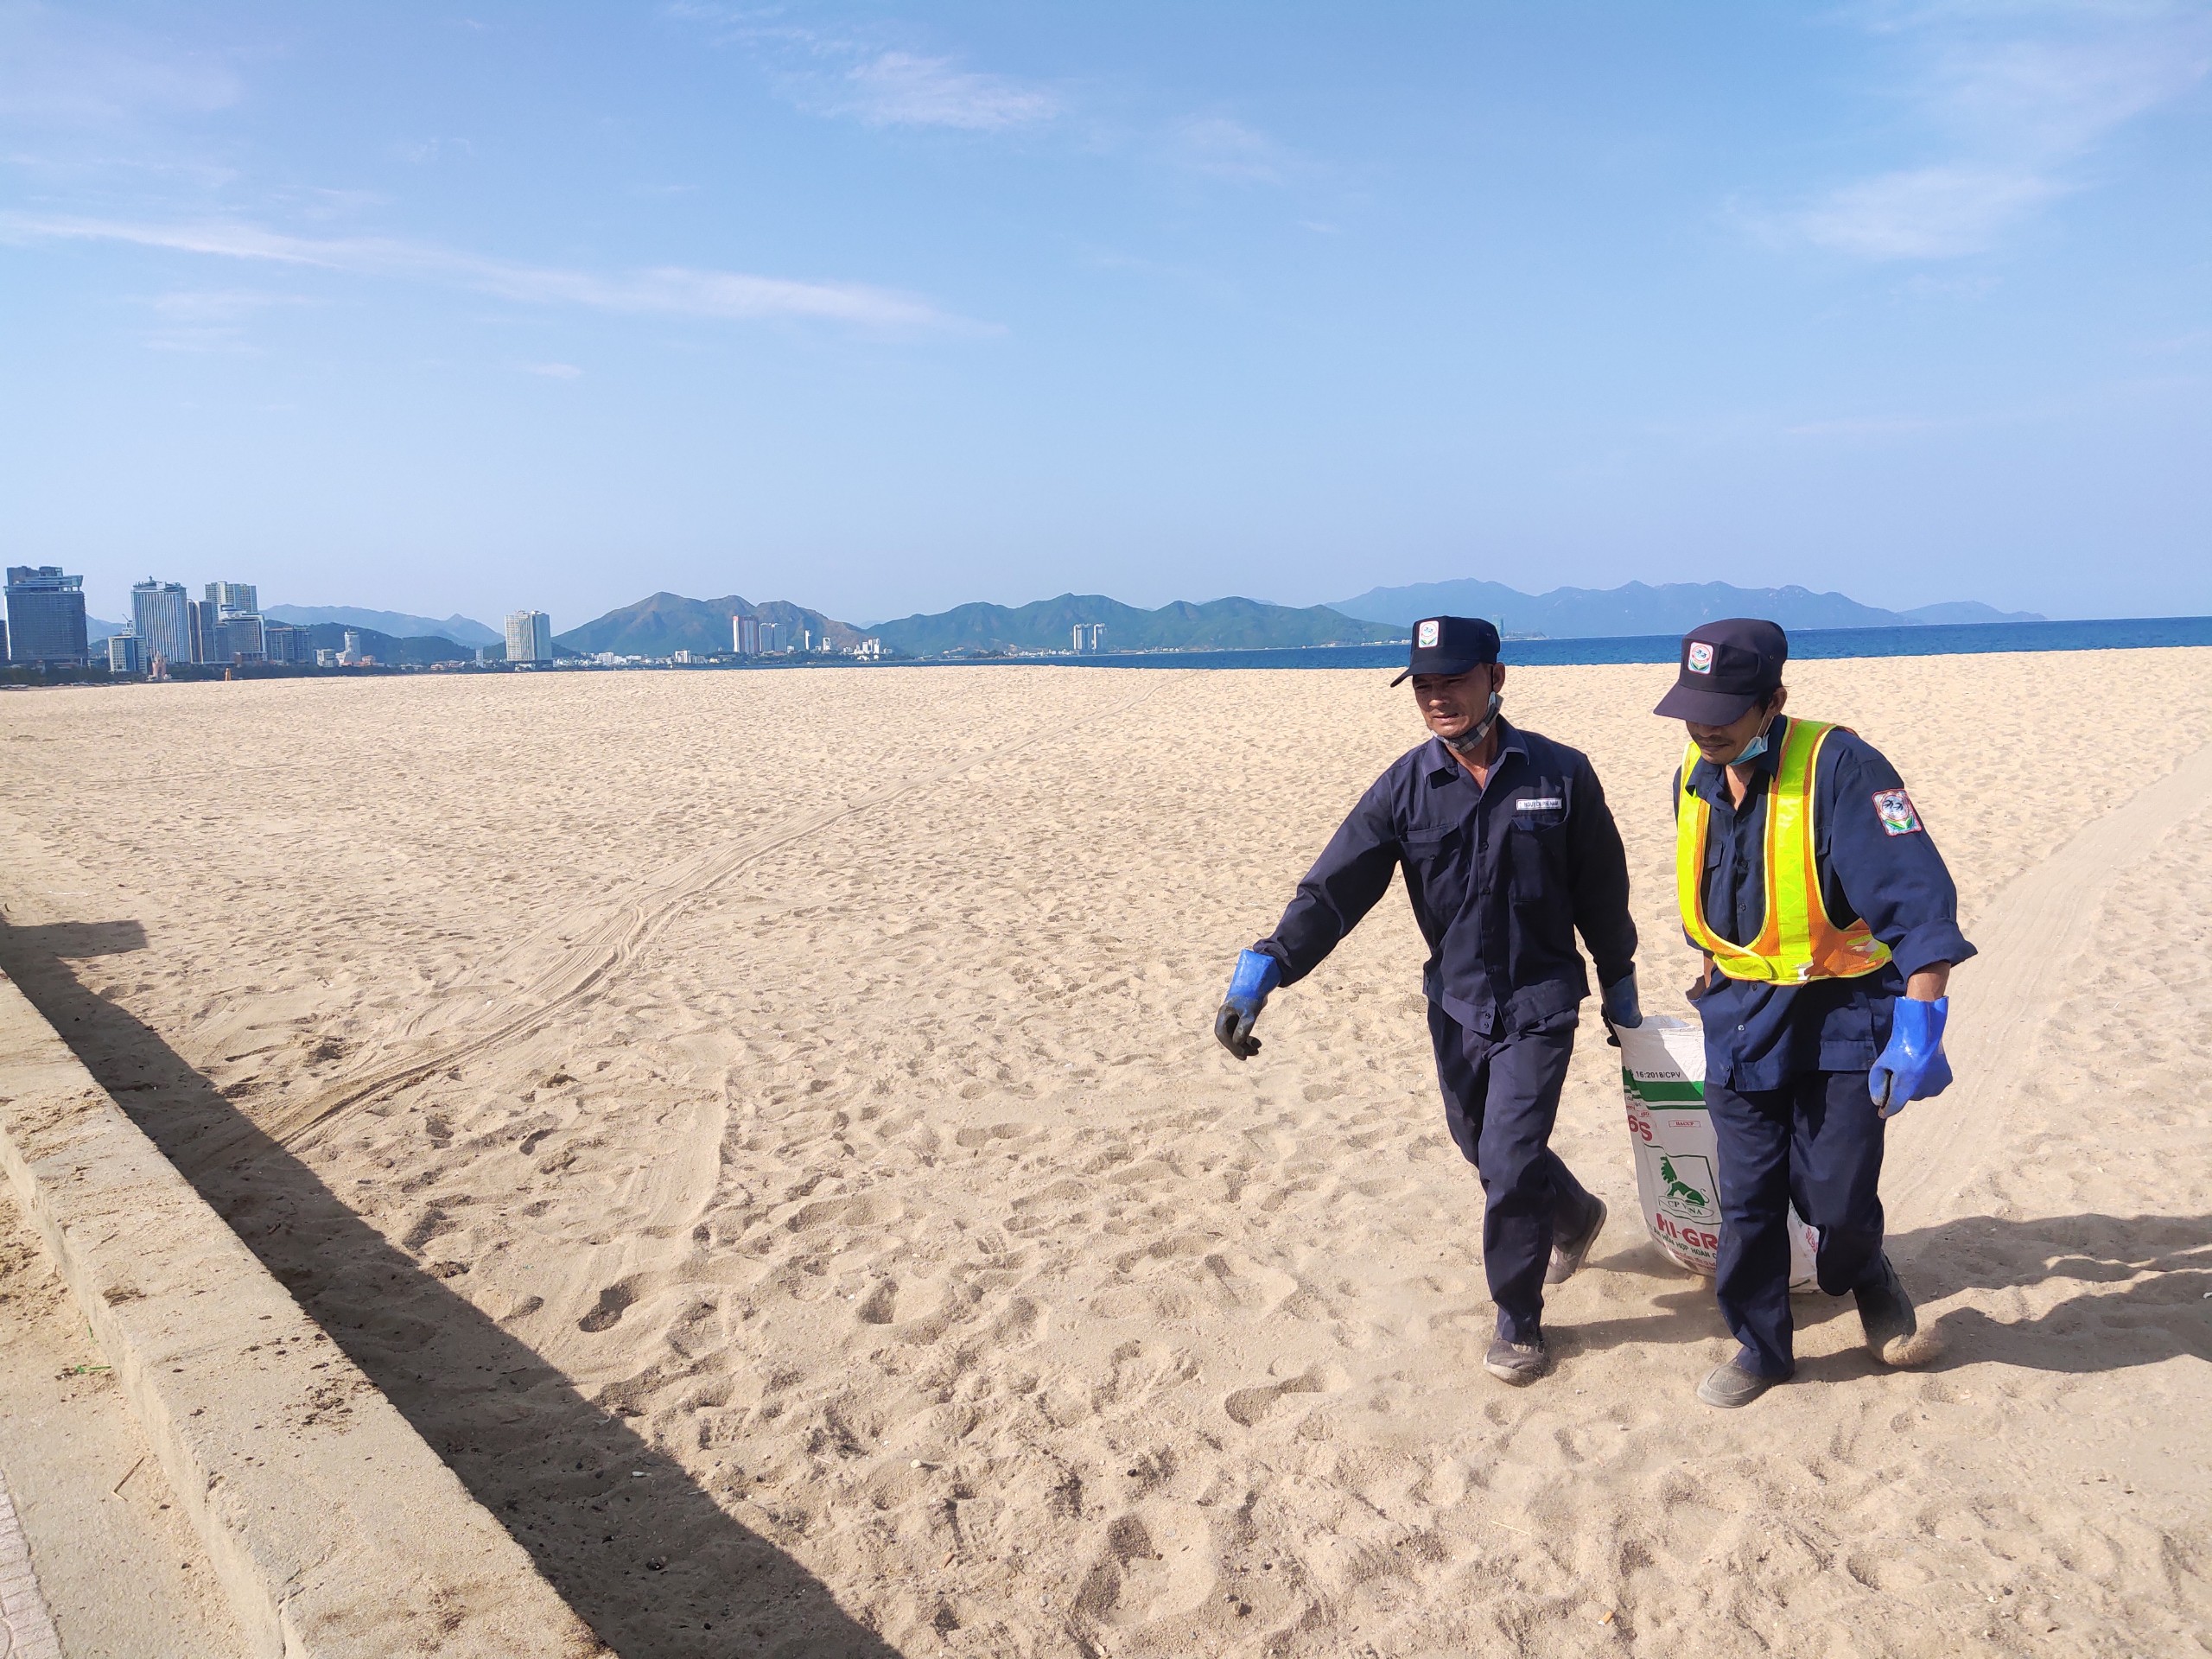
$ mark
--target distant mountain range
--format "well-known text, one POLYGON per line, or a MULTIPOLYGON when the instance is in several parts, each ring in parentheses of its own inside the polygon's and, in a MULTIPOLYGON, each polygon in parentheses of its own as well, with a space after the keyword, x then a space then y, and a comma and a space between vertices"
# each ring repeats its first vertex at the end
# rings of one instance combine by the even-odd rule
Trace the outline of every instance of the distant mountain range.
POLYGON ((311 649, 343 650, 346 632, 358 633, 361 652, 379 664, 423 666, 443 662, 473 661, 475 650, 442 634, 397 636, 375 629, 350 623, 302 623, 311 649))
POLYGON ((1017 607, 973 602, 941 613, 917 615, 884 623, 872 631, 887 650, 911 656, 1069 649, 1075 625, 1103 624, 1106 650, 1275 648, 1373 642, 1402 637, 1402 628, 1356 620, 1325 607, 1290 608, 1243 598, 1229 598, 1202 603, 1177 602, 1153 610, 1141 610, 1103 596, 1067 594, 1017 607))
MULTIPOLYGON (((861 628, 788 601, 753 602, 735 594, 702 601, 662 591, 555 636, 557 655, 666 657, 678 651, 715 655, 732 650, 732 617, 751 615, 781 626, 791 646, 802 629, 841 652, 873 635, 889 653, 910 658, 1067 652, 1075 626, 1103 625, 1105 651, 1263 649, 1376 643, 1402 639, 1413 621, 1440 613, 1501 620, 1506 634, 1562 639, 1677 633, 1702 621, 1732 615, 1762 616, 1797 629, 2044 620, 2039 615, 1962 601, 1895 612, 1797 586, 1751 589, 1723 583, 1629 584, 1603 591, 1565 587, 1533 595, 1498 582, 1469 579, 1372 589, 1332 606, 1285 607, 1240 597, 1141 609, 1102 595, 1068 594, 1014 607, 977 602, 861 628)), ((364 649, 381 661, 415 664, 468 659, 476 645, 503 645, 503 636, 463 615, 442 620, 357 607, 270 607, 267 616, 311 628, 315 645, 337 645, 346 628, 362 632, 364 649)), ((113 626, 91 623, 95 639, 113 626)))
POLYGON ((665 657, 680 649, 702 653, 731 652, 734 644, 731 620, 734 615, 754 616, 783 627, 790 636, 804 627, 839 651, 849 649, 863 637, 858 629, 815 611, 781 601, 753 604, 735 594, 703 601, 662 592, 556 636, 556 646, 585 656, 607 651, 625 656, 665 657))
POLYGON ((1816 594, 1800 586, 1751 589, 1720 582, 1650 585, 1635 582, 1607 591, 1562 587, 1535 596, 1493 582, 1470 579, 1376 588, 1332 607, 1346 615, 1407 626, 1422 617, 1441 613, 1501 618, 1505 633, 1563 639, 1679 633, 1707 620, 1756 615, 1792 628, 1813 629, 2044 620, 2035 613, 2000 611, 1976 601, 1945 602, 1899 612, 1865 605, 1836 592, 1816 594))
POLYGON ((504 645, 504 634, 466 616, 456 614, 442 620, 399 613, 346 607, 270 606, 263 613, 269 619, 300 626, 328 625, 373 631, 392 638, 442 637, 461 645, 504 645))

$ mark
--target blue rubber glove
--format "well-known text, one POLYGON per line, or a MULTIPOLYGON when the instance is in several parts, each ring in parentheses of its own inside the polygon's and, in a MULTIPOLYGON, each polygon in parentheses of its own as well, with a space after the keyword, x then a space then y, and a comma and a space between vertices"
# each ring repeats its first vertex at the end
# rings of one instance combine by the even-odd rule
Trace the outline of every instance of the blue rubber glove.
MULTIPOLYGON (((1601 990, 1601 1015, 1610 1032, 1615 1028, 1636 1028, 1643 1023, 1635 971, 1632 967, 1629 973, 1601 990)), ((1608 1041, 1611 1046, 1618 1046, 1618 1039, 1609 1035, 1608 1041)))
POLYGON ((1247 949, 1240 954, 1228 991, 1216 1019, 1215 1034, 1223 1046, 1240 1060, 1249 1058, 1262 1046, 1252 1034, 1254 1025, 1271 991, 1281 983, 1281 963, 1271 955, 1247 949))
POLYGON ((1937 1096, 1953 1082, 1953 1074, 1942 1050, 1942 1039, 1948 1015, 1948 996, 1929 1002, 1900 996, 1894 1004, 1892 1033, 1889 1043, 1869 1072, 1869 1094, 1885 1118, 1896 1115, 1911 1100, 1937 1096))

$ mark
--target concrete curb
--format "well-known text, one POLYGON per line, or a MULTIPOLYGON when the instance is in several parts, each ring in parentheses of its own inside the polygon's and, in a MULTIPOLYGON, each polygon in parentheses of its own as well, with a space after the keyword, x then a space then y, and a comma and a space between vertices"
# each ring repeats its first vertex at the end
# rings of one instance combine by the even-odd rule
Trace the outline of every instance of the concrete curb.
POLYGON ((12 982, 0 974, 0 1167, 54 1259, 232 1599, 253 1653, 273 1659, 380 1659, 434 1654, 574 1659, 608 1654, 514 1542, 369 1380, 320 1329, 100 1087, 12 982))

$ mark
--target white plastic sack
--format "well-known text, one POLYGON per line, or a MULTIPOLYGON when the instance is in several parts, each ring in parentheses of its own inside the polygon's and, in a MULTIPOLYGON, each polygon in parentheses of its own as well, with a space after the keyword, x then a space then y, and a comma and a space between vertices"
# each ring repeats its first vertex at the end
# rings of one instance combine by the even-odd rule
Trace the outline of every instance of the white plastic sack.
MULTIPOLYGON (((1704 1042, 1701 1030, 1668 1016, 1648 1017, 1640 1027, 1616 1031, 1622 1046, 1623 1084, 1643 1220, 1653 1240, 1669 1258, 1694 1273, 1709 1276, 1715 1273, 1721 1223, 1717 1182, 1719 1158, 1715 1135, 1704 1101, 1704 1042)), ((1787 1212, 1791 1249, 1791 1290, 1814 1289, 1816 1231, 1800 1219, 1792 1205, 1787 1212)))

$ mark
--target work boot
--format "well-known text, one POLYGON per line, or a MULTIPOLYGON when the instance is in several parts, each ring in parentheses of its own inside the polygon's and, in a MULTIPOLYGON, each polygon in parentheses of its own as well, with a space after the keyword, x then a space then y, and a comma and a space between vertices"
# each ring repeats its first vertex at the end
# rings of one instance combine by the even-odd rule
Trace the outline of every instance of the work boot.
POLYGON ((1572 1236, 1555 1236, 1546 1272, 1545 1282, 1551 1286, 1564 1282, 1580 1268, 1602 1230, 1609 1213, 1605 1202, 1591 1195, 1591 1212, 1586 1224, 1572 1236))
POLYGON ((1540 1333, 1532 1343, 1516 1343, 1502 1333, 1495 1337, 1485 1355, 1483 1368, 1495 1377, 1514 1386, 1525 1386, 1543 1376, 1549 1370, 1549 1352, 1540 1333))
POLYGON ((1735 1358, 1713 1370, 1698 1387, 1695 1396, 1702 1402, 1715 1408, 1733 1409, 1748 1405, 1784 1379, 1760 1375, 1745 1368, 1741 1363, 1744 1357, 1740 1351, 1735 1358))
POLYGON ((1885 1253, 1878 1259, 1877 1275, 1853 1291, 1867 1346, 1883 1363, 1894 1367, 1908 1367, 1924 1363, 1936 1357, 1942 1344, 1933 1332, 1920 1332, 1914 1305, 1885 1253))

